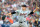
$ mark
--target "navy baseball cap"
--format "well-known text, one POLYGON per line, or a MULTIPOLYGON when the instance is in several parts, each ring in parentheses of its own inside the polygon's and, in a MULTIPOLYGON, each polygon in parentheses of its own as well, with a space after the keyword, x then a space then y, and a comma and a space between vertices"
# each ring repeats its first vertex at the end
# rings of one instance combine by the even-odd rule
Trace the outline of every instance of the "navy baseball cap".
POLYGON ((22 5, 22 7, 28 7, 26 5, 22 5))

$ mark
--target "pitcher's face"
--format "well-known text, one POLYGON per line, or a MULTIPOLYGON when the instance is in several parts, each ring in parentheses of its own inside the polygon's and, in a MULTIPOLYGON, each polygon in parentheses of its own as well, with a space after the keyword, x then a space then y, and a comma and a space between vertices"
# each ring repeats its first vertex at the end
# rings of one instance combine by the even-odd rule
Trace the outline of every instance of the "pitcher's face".
POLYGON ((26 7, 22 7, 22 10, 25 11, 26 9, 26 7))

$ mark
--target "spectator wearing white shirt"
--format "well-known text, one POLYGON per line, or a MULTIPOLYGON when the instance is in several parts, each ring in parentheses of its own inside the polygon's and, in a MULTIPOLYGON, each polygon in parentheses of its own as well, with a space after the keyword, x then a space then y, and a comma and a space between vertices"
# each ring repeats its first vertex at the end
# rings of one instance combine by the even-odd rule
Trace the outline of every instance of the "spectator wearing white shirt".
POLYGON ((1 16, 0 17, 0 24, 4 24, 3 23, 1 16))

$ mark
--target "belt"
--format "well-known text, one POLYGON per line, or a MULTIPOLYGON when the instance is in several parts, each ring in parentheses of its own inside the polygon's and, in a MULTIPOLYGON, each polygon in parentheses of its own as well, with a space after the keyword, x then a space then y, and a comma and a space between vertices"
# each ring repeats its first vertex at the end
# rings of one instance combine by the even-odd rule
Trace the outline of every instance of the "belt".
POLYGON ((22 23, 24 22, 20 22, 18 23, 22 23))
MULTIPOLYGON (((19 22, 19 23, 23 23, 24 22, 19 22)), ((23 21, 25 22, 27 21, 23 21)))

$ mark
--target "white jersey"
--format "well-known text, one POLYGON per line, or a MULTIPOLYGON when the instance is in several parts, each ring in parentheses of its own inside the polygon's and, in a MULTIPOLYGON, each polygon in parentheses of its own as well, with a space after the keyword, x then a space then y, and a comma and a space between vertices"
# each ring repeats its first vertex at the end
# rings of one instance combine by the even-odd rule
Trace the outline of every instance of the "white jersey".
POLYGON ((18 22, 14 23, 10 27, 18 27, 21 26, 21 27, 28 27, 27 22, 23 22, 26 21, 26 18, 30 12, 29 10, 23 11, 22 10, 18 10, 16 11, 18 16, 18 22), (20 14, 25 14, 25 15, 20 15, 20 14), (20 22, 22 22, 21 24, 20 22), (26 17, 23 16, 26 16, 26 17), (26 13, 26 14, 25 13, 26 13), (25 25, 24 25, 25 24, 25 25))
POLYGON ((18 21, 21 22, 27 21, 26 20, 26 18, 30 12, 29 10, 24 11, 20 10, 15 11, 19 13, 17 13, 18 17, 18 21), (26 15, 21 15, 20 17, 20 14, 24 14, 26 15))

